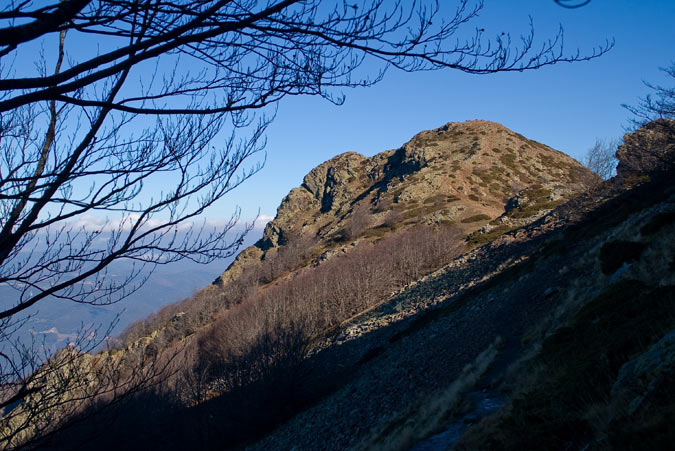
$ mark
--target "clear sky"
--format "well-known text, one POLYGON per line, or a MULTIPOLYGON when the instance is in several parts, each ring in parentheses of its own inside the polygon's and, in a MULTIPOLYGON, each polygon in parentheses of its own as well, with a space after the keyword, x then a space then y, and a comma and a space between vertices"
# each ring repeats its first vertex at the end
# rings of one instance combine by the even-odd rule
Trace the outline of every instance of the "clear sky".
MULTIPOLYGON (((299 186, 304 175, 315 166, 342 152, 355 151, 367 156, 400 146, 421 130, 436 128, 447 122, 480 119, 496 121, 522 134, 580 159, 597 138, 620 138, 628 125, 629 114, 620 104, 633 103, 648 91, 641 81, 664 81, 663 74, 657 70, 675 60, 675 0, 594 0, 583 8, 571 10, 559 7, 551 0, 485 0, 485 7, 480 18, 470 26, 485 28, 487 33, 526 31, 531 15, 538 39, 554 35, 560 23, 565 29, 565 47, 571 52, 578 47, 586 53, 606 39, 615 39, 615 47, 610 53, 594 61, 557 65, 530 72, 489 75, 471 75, 447 70, 413 74, 391 71, 378 86, 345 91, 347 98, 345 105, 335 106, 319 98, 288 98, 281 102, 276 119, 268 131, 267 161, 263 170, 220 202, 207 216, 216 220, 230 213, 234 205, 241 205, 244 218, 253 217, 260 207, 261 214, 274 216, 281 200, 292 187, 299 186)), ((454 4, 449 0, 441 0, 446 5, 454 4)))

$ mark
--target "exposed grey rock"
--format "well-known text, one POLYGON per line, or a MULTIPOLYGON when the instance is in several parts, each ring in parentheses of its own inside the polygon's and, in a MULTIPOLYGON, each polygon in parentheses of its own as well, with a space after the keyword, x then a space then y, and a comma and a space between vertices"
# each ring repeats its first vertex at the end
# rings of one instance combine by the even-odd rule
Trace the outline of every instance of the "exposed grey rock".
POLYGON ((645 125, 635 132, 629 133, 624 136, 624 143, 618 148, 616 156, 620 160, 617 169, 617 175, 621 178, 637 177, 645 175, 651 172, 660 171, 672 166, 675 162, 675 121, 662 119, 645 125))

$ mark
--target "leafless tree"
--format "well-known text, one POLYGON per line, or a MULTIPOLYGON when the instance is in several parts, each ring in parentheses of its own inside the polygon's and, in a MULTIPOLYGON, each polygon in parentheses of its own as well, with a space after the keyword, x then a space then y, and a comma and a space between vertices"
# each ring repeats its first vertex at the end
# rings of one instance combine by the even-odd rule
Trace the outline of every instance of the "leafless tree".
MULTIPOLYGON (((670 87, 663 85, 655 84, 645 81, 644 83, 652 92, 641 99, 637 105, 623 105, 633 116, 632 123, 637 129, 649 122, 657 121, 659 119, 664 119, 671 120, 675 119, 675 83, 670 87)), ((667 67, 663 67, 659 69, 666 74, 670 82, 675 82, 675 60, 667 67)), ((664 125, 671 124, 672 130, 672 122, 664 121, 658 122, 664 125)))
POLYGON ((370 209, 366 204, 360 204, 355 206, 351 212, 349 219, 342 232, 343 239, 350 241, 357 239, 364 231, 370 227, 372 219, 370 209))
MULTIPOLYGON (((506 33, 489 40, 482 28, 469 28, 483 6, 482 1, 458 0, 453 13, 445 14, 438 2, 278 0, 47 0, 6 2, 0 9, 0 283, 15 289, 16 298, 0 300, 0 327, 5 347, 15 346, 20 316, 40 302, 54 297, 85 304, 106 304, 121 299, 139 286, 153 266, 186 258, 203 263, 235 252, 243 236, 229 236, 238 214, 216 231, 196 224, 181 230, 259 169, 258 163, 247 163, 265 146, 264 131, 274 114, 274 105, 286 96, 315 95, 339 104, 345 100, 341 88, 369 86, 379 81, 390 67, 410 72, 447 68, 477 74, 535 69, 557 63, 586 60, 604 54, 613 44, 608 42, 586 54, 564 51, 561 28, 550 39, 536 43, 533 27, 514 43, 506 33), (125 281, 116 280, 107 273, 118 261, 131 260, 137 265, 125 281), (99 225, 95 218, 107 218, 99 225)), ((22 362, 7 352, 0 356, 0 372, 7 381, 22 362)))
POLYGON ((584 162, 585 166, 604 180, 607 180, 615 174, 616 168, 618 161, 615 155, 620 142, 617 140, 606 140, 599 138, 597 138, 593 146, 588 149, 584 162))

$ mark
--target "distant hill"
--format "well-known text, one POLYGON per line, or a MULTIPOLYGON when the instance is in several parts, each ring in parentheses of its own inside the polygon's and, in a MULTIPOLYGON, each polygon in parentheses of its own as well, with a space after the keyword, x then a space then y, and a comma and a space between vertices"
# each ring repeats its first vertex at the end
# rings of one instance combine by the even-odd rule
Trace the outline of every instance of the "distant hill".
MULTIPOLYGON (((116 327, 109 333, 116 335, 122 332, 129 324, 144 318, 165 306, 189 297, 215 279, 221 271, 222 266, 233 262, 234 256, 206 265, 185 261, 157 267, 139 290, 134 292, 119 302, 106 306, 95 306, 78 304, 56 298, 49 298, 46 302, 40 303, 37 310, 32 312, 23 330, 21 340, 28 345, 32 340, 54 351, 72 342, 83 328, 94 328, 104 334, 109 325, 115 320, 116 327)), ((117 278, 121 281, 132 271, 132 262, 118 262, 111 268, 110 277, 117 278)), ((0 294, 4 299, 11 300, 18 296, 17 291, 5 286, 0 286, 0 294)), ((254 230, 245 239, 243 249, 260 238, 261 230, 254 230)))

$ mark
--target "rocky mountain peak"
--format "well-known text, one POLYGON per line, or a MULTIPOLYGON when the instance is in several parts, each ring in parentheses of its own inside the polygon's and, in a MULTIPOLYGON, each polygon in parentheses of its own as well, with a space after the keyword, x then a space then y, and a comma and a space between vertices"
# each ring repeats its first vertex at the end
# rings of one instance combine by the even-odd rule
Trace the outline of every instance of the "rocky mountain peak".
POLYGON ((401 230, 422 224, 461 228, 465 233, 505 231, 534 219, 582 191, 598 179, 590 171, 568 156, 492 122, 475 120, 464 122, 450 122, 436 129, 420 132, 401 147, 368 157, 352 152, 343 153, 319 165, 308 173, 299 187, 292 189, 279 206, 275 219, 267 225, 262 239, 254 246, 244 251, 219 280, 224 283, 241 272, 241 267, 256 264, 280 247, 299 237, 308 237, 318 242, 321 249, 345 245, 354 240, 375 239, 393 229, 401 230))

